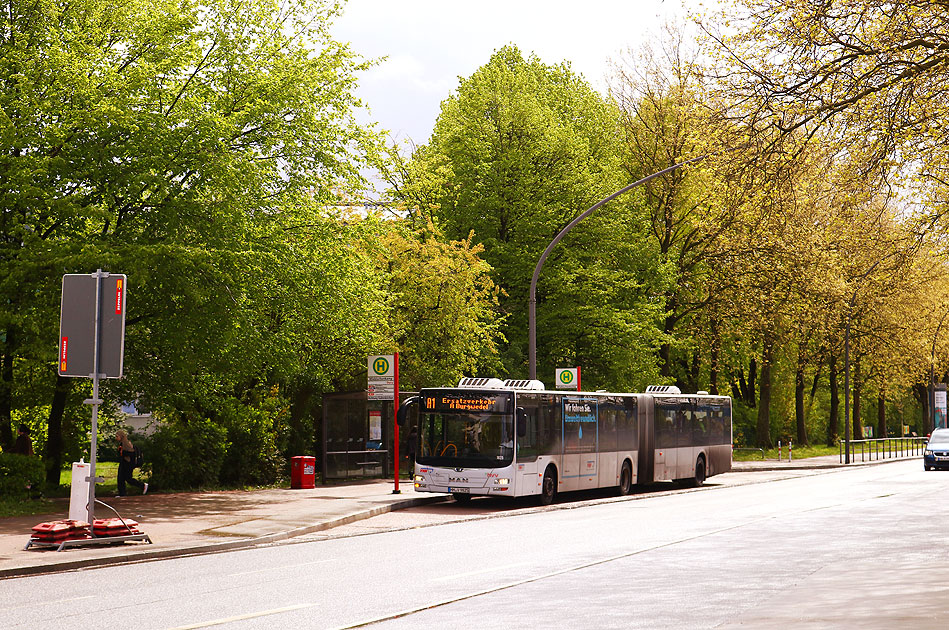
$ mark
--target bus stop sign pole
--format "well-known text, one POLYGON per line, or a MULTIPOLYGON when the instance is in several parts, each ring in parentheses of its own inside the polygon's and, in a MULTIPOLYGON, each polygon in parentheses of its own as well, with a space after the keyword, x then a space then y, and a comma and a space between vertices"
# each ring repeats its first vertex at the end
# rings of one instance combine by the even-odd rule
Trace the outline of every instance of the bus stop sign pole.
POLYGON ((393 494, 400 494, 399 483, 399 426, 397 421, 399 405, 399 353, 394 353, 394 390, 393 395, 394 407, 393 421, 394 431, 394 457, 395 461, 394 472, 394 485, 393 494))

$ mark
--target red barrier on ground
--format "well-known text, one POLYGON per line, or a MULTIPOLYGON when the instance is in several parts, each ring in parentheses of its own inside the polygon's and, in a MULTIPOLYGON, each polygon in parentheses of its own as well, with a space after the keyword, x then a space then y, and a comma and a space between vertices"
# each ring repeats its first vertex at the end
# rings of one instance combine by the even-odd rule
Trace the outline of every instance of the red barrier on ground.
POLYGON ((32 539, 44 542, 60 542, 64 540, 70 540, 90 538, 89 528, 89 524, 83 521, 73 520, 68 519, 41 523, 32 528, 32 539))
POLYGON ((141 534, 142 532, 137 529, 138 522, 132 519, 108 518, 110 519, 96 519, 93 523, 92 531, 97 536, 118 536, 132 534, 141 534))

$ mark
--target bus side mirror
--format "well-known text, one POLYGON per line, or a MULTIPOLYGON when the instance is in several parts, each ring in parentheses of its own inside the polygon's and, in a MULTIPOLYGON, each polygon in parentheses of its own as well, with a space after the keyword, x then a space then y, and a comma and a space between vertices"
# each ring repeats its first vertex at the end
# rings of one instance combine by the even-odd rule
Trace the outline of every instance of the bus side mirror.
POLYGON ((396 413, 396 422, 399 427, 403 427, 406 426, 408 409, 411 405, 417 404, 419 401, 419 396, 413 396, 406 399, 401 403, 399 408, 396 413))
POLYGON ((516 432, 518 437, 523 437, 527 435, 527 416, 524 408, 518 407, 515 412, 516 418, 516 432))

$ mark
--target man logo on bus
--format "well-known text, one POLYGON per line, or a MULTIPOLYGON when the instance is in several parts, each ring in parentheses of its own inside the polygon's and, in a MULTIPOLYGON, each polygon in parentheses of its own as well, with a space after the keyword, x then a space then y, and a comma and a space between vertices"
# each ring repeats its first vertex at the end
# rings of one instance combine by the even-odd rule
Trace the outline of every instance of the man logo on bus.
POLYGON ((573 376, 572 371, 568 370, 563 370, 560 374, 560 382, 566 385, 570 384, 573 380, 573 376))
POLYGON ((373 369, 376 374, 386 374, 389 370, 389 364, 388 360, 384 357, 377 357, 373 363, 373 369))

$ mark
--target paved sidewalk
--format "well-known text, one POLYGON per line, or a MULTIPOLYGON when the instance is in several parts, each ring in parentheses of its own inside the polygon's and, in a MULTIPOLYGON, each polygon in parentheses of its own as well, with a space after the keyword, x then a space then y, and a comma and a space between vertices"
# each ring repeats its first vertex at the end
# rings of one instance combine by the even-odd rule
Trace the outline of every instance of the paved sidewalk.
POLYGON ((857 453, 851 453, 851 464, 844 464, 841 457, 836 455, 794 459, 793 455, 789 462, 786 452, 782 460, 770 459, 764 460, 756 459, 745 461, 733 461, 733 471, 746 471, 767 470, 771 471, 792 470, 841 468, 851 466, 872 465, 907 459, 922 459, 922 452, 917 455, 909 455, 897 458, 891 457, 884 458, 882 454, 857 453))
MULTIPOLYGON (((269 490, 163 494, 99 499, 116 508, 123 517, 138 520, 140 528, 154 543, 130 542, 108 546, 72 547, 60 552, 50 549, 35 548, 25 550, 33 526, 42 522, 67 518, 68 500, 61 501, 61 510, 52 514, 0 519, 0 579, 12 577, 163 558, 219 552, 266 544, 316 532, 399 509, 446 500, 447 495, 415 493, 410 481, 400 481, 401 494, 393 494, 393 480, 376 480, 344 484, 319 486, 314 489, 273 489, 269 490)), ((733 471, 770 471, 833 468, 844 467, 835 455, 789 461, 763 460, 733 462, 733 471)), ((96 506, 98 519, 115 516, 104 507, 96 506)), ((861 462, 858 458, 852 465, 870 465, 895 461, 886 459, 861 462)))
MULTIPOLYGON (((134 542, 105 546, 71 547, 62 550, 35 548, 25 550, 33 526, 42 522, 68 518, 68 499, 62 501, 62 510, 57 513, 0 519, 0 579, 11 577, 160 558, 219 552, 270 543, 334 527, 394 510, 444 500, 446 495, 416 494, 410 482, 400 481, 401 494, 393 494, 393 480, 376 480, 342 485, 318 486, 314 489, 272 489, 268 490, 182 493, 124 497, 120 499, 99 497, 101 501, 113 506, 123 517, 138 520, 140 529, 149 536, 153 544, 134 542)), ((96 506, 96 518, 109 518, 115 516, 107 508, 96 506)))

